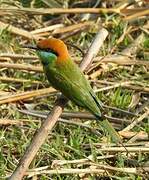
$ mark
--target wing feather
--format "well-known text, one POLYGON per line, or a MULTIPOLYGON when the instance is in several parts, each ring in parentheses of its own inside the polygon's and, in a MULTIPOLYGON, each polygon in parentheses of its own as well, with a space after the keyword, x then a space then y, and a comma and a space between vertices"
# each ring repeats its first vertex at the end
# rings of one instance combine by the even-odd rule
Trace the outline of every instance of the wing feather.
POLYGON ((73 63, 71 63, 66 66, 61 67, 61 66, 52 69, 50 74, 49 72, 49 68, 46 73, 48 78, 48 79, 52 85, 54 87, 59 90, 68 98, 74 102, 78 105, 84 107, 96 115, 100 115, 100 111, 99 106, 100 108, 100 103, 98 100, 89 83, 82 72, 81 71, 78 66, 73 63))

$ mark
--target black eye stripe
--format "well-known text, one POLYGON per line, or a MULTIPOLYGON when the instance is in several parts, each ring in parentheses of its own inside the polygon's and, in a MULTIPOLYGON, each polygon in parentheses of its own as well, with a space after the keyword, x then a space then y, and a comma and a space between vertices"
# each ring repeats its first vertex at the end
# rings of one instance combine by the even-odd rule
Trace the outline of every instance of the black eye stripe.
POLYGON ((53 53, 54 54, 57 56, 58 56, 58 53, 51 49, 47 49, 49 48, 45 49, 44 50, 44 51, 53 53))
POLYGON ((39 50, 47 52, 50 52, 56 55, 57 57, 58 55, 58 53, 51 49, 47 48, 43 48, 37 47, 38 49, 39 50))

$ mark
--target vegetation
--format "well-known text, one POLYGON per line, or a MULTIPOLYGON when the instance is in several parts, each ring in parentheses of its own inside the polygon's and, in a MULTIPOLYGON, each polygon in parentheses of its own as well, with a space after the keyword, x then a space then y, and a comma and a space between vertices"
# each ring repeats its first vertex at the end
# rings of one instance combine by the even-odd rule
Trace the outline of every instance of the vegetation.
MULTIPOLYGON (((32 44, 39 39, 53 36, 61 39, 80 48, 85 54, 99 29, 99 26, 105 28, 109 33, 93 63, 85 73, 96 93, 105 105, 118 108, 132 112, 132 115, 108 109, 106 109, 106 115, 117 119, 109 118, 112 124, 122 137, 123 144, 113 144, 109 135, 101 129, 98 122, 83 109, 69 101, 64 110, 63 119, 57 123, 53 129, 49 134, 46 141, 41 147, 26 173, 25 179, 39 179, 43 180, 54 179, 75 179, 73 180, 82 179, 147 179, 149 171, 148 161, 149 157, 149 146, 148 142, 149 124, 149 49, 149 45, 148 16, 147 1, 114 1, 95 1, 88 0, 84 1, 56 0, 20 0, 10 0, 9 2, 5 1, 0 1, 0 8, 1 12, 0 23, 0 109, 1 116, 0 123, 0 179, 5 179, 13 173, 36 131, 45 119, 48 112, 53 108, 58 94, 60 93, 49 87, 48 81, 43 73, 41 64, 34 51, 23 48, 21 47, 26 44, 32 44), (53 8, 71 8, 77 11, 74 13, 53 12, 53 8), (92 9, 89 14, 81 13, 75 8, 92 9), (98 7, 99 13, 95 12, 98 7), (46 12, 49 7, 51 9, 46 12), (78 115, 77 119, 74 115, 78 115)), ((73 60, 80 64, 83 55, 75 48, 69 45, 69 50, 73 60)))

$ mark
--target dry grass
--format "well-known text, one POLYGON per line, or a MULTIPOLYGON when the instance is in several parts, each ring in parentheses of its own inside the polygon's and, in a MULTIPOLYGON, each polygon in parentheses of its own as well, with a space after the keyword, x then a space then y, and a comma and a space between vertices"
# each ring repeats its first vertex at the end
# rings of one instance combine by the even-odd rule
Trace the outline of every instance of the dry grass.
MULTIPOLYGON (((148 16, 147 1, 134 1, 133 3, 118 1, 103 1, 95 5, 94 1, 44 1, 40 0, 30 1, 12 1, 8 2, 1 2, 0 15, 0 65, 1 69, 0 74, 0 107, 1 116, 0 123, 1 127, 0 134, 0 175, 1 179, 6 179, 14 170, 17 167, 19 160, 23 155, 35 132, 40 126, 45 117, 45 112, 49 112, 54 105, 55 100, 58 93, 54 89, 50 87, 43 73, 39 60, 33 51, 21 48, 22 45, 44 38, 51 36, 57 37, 62 39, 66 42, 74 44, 86 52, 99 28, 100 25, 106 28, 109 34, 89 69, 86 72, 86 76, 90 81, 98 96, 104 104, 132 112, 136 116, 108 109, 106 111, 107 115, 115 128, 121 135, 124 147, 113 144, 108 134, 101 129, 99 125, 92 116, 71 102, 69 102, 65 108, 61 118, 54 128, 49 134, 47 139, 38 152, 29 169, 26 173, 26 179, 103 179, 127 179, 147 179, 149 171, 148 163, 149 155, 149 147, 148 138, 149 128, 148 124, 149 118, 149 44, 148 16), (37 8, 45 8, 47 9, 41 10, 37 8), (83 9, 76 9, 84 7, 83 9), (87 12, 90 14, 83 14, 87 12)), ((80 52, 70 46, 69 50, 73 59, 79 64, 81 57, 80 52)))

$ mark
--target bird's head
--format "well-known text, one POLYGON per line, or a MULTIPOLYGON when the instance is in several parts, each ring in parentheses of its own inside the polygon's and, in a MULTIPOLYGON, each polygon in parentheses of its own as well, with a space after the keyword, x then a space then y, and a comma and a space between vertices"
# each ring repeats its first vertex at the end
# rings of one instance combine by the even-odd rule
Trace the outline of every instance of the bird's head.
POLYGON ((36 46, 28 46, 28 47, 36 50, 37 54, 39 57, 43 65, 46 66, 53 62, 59 62, 57 63, 63 62, 69 59, 69 57, 70 57, 68 52, 67 47, 63 41, 55 38, 50 38, 48 39, 40 40, 37 44, 36 46))

